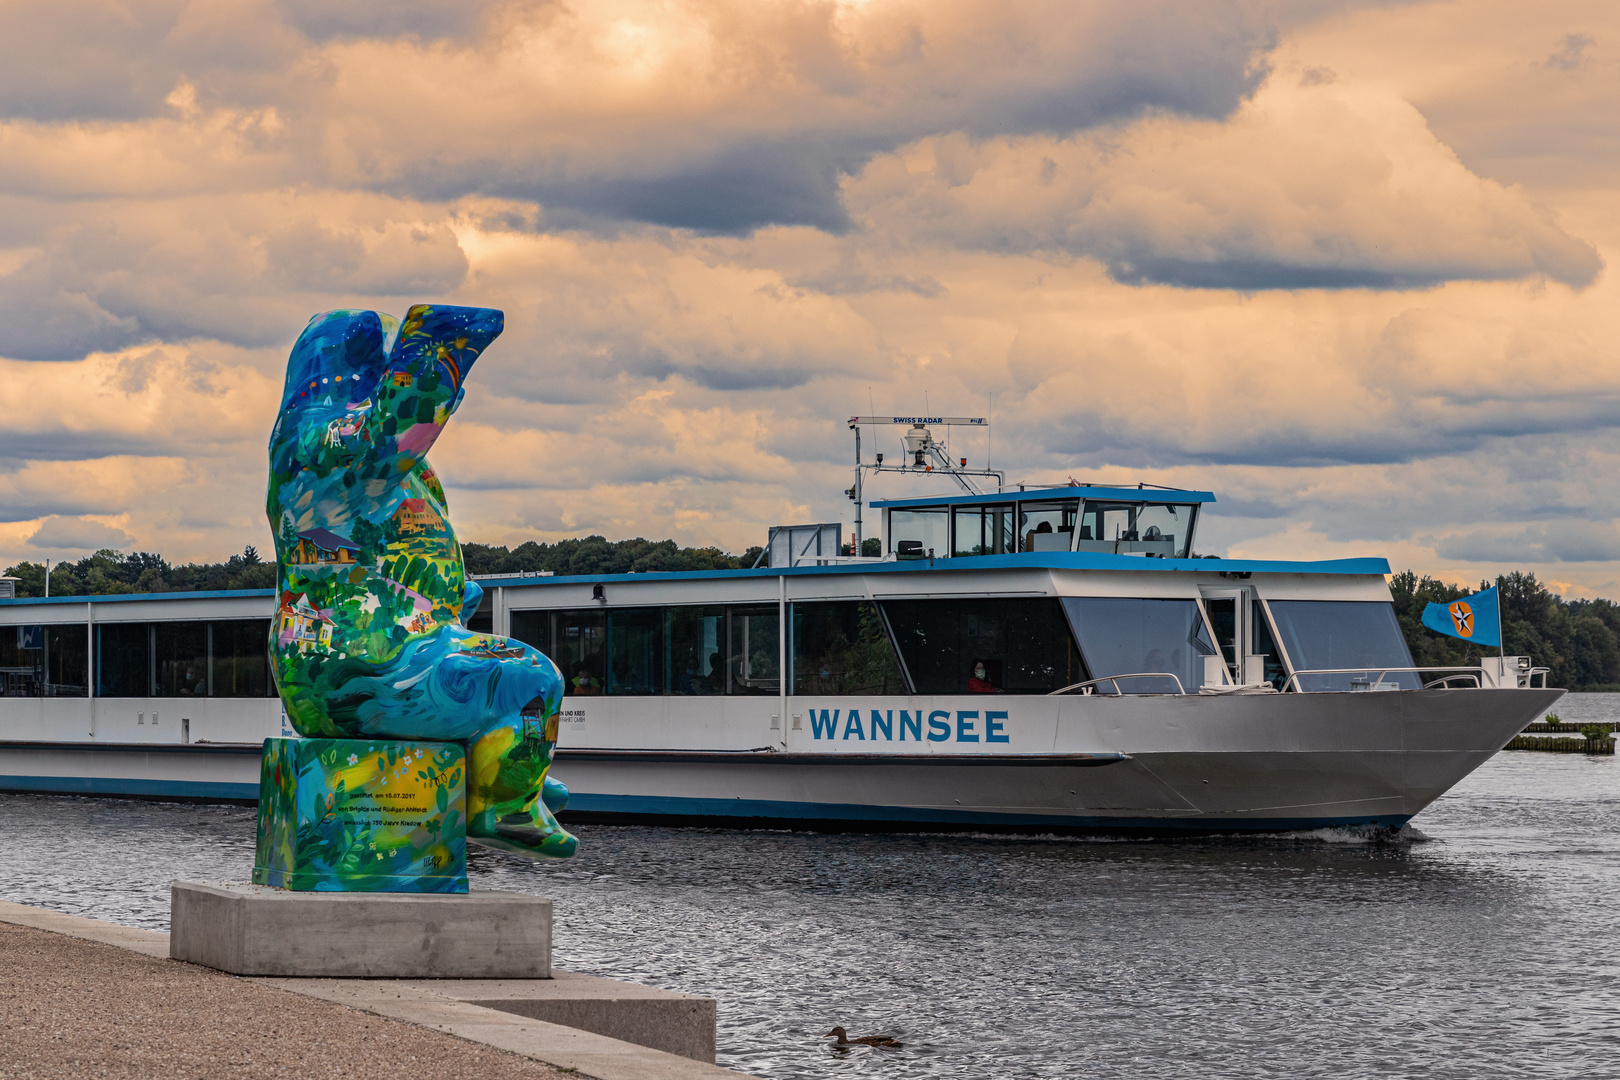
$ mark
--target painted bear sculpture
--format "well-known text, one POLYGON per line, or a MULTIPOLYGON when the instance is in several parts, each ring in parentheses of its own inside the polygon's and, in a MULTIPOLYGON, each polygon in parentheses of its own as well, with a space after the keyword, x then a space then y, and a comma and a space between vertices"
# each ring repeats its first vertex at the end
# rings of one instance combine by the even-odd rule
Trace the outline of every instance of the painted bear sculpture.
POLYGON ((554 664, 536 649, 515 640, 471 631, 464 624, 478 608, 483 590, 465 578, 461 550, 448 519, 443 488, 425 457, 464 395, 464 381, 478 358, 503 329, 504 313, 490 309, 416 304, 402 320, 372 311, 338 310, 313 317, 291 350, 280 412, 271 438, 267 514, 276 539, 280 599, 269 642, 274 676, 290 721, 302 737, 434 739, 468 744, 467 827, 470 841, 535 857, 569 857, 578 843, 552 816, 566 800, 566 789, 546 776, 555 746, 562 680, 554 664))

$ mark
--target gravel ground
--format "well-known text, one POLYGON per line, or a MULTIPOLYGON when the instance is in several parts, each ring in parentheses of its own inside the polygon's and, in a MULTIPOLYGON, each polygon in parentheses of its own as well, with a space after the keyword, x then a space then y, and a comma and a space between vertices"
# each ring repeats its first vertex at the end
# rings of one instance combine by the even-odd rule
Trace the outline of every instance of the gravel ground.
POLYGON ((193 965, 149 958, 127 950, 0 922, 0 1077, 48 1080, 63 1078, 188 1080, 192 1078, 289 1076, 304 1080, 346 1080, 390 1076, 421 1080, 464 1080, 468 1077, 497 1077, 501 1080, 563 1080, 567 1074, 531 1059, 416 1026, 292 994, 193 965))

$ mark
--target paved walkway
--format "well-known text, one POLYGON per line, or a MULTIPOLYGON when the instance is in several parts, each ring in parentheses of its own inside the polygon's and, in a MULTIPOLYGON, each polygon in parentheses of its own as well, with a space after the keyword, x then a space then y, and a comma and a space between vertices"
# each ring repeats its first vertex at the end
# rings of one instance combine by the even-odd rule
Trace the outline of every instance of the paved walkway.
POLYGON ((384 1076, 423 1080, 467 1080, 470 1076, 515 1080, 562 1080, 567 1074, 535 1060, 431 1030, 194 966, 155 958, 117 947, 0 921, 0 1077, 45 1080, 65 1078, 190 1080, 194 1078, 287 1076, 299 1080, 350 1080, 384 1076))

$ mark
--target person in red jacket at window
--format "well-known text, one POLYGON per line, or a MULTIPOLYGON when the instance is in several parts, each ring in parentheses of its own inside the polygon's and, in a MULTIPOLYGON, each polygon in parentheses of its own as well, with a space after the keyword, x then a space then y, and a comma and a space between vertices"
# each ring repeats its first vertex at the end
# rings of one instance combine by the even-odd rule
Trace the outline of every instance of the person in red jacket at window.
POLYGON ((975 660, 972 675, 968 680, 967 689, 969 693, 999 693, 1000 691, 990 680, 983 660, 975 660))

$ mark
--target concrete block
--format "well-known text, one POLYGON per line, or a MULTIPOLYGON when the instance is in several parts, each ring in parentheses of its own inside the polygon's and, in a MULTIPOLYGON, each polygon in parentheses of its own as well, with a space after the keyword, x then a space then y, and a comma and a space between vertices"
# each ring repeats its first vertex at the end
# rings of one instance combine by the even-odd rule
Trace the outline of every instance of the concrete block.
POLYGON ((347 978, 415 978, 550 979, 552 905, 549 899, 509 892, 474 890, 465 895, 443 894, 299 892, 243 883, 176 881, 172 887, 170 957, 241 975, 347 978))
POLYGON ((709 1063, 715 1062, 717 1000, 557 969, 552 979, 543 982, 508 980, 459 983, 453 991, 455 997, 491 1009, 574 1028, 709 1063))

